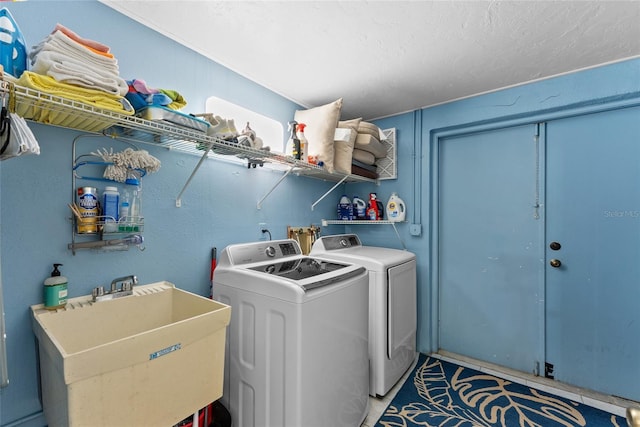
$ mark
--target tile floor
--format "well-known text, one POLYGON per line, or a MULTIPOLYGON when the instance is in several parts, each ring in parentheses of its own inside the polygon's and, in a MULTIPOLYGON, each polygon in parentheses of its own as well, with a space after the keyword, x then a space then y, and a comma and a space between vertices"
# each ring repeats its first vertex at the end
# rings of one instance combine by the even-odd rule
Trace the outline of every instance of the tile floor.
MULTIPOLYGON (((501 368, 459 356, 435 354, 431 356, 506 379, 544 391, 603 410, 619 416, 625 417, 626 407, 631 404, 623 399, 608 396, 604 396, 591 391, 556 383, 551 380, 501 368)), ((367 416, 361 427, 373 427, 400 388, 415 366, 416 361, 384 398, 369 397, 370 408, 367 416)))
POLYGON ((417 359, 393 388, 382 398, 369 397, 369 403, 370 405, 369 412, 361 427, 373 427, 385 410, 414 368, 417 361, 417 359))

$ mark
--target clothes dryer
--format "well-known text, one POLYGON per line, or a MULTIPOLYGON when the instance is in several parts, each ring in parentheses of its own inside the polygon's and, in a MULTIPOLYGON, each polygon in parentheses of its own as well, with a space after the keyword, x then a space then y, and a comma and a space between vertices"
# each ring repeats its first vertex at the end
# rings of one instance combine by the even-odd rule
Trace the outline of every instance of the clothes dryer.
POLYGON ((227 340, 223 402, 230 410, 235 427, 359 427, 365 419, 369 409, 368 316, 368 283, 366 269, 347 262, 304 256, 297 241, 291 239, 232 245, 224 249, 218 261, 212 285, 213 298, 231 306, 232 311, 227 340))
POLYGON ((408 251, 381 247, 363 246, 358 236, 354 234, 345 234, 320 237, 313 245, 310 255, 360 265, 366 268, 369 274, 369 340, 370 380, 369 395, 383 397, 395 385, 416 359, 417 302, 416 255, 408 251))

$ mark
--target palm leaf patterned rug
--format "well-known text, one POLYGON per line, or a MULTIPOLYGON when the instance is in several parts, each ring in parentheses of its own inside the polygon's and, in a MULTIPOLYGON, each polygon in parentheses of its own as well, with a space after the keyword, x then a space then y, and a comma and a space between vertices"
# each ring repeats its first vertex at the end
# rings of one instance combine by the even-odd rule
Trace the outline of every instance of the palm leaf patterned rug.
POLYGON ((417 426, 442 427, 482 427, 489 426, 522 427, 556 427, 591 426, 626 427, 626 420, 622 417, 579 403, 481 372, 422 354, 421 353, 416 366, 374 427, 413 427, 417 426))

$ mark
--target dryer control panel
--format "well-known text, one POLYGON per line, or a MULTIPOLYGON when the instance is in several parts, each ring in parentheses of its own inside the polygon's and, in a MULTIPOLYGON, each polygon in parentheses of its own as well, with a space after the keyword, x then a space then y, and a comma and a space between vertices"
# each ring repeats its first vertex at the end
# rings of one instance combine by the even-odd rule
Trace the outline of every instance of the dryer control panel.
POLYGON ((357 235, 353 234, 345 234, 341 235, 337 235, 322 237, 313 245, 322 245, 325 251, 335 250, 362 246, 362 245, 357 235))

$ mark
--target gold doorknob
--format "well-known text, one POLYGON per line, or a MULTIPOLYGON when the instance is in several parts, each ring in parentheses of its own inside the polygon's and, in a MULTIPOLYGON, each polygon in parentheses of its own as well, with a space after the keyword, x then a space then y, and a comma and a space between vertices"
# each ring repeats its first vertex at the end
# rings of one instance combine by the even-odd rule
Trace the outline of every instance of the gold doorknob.
POLYGON ((550 265, 555 268, 559 268, 562 264, 560 260, 556 259, 551 259, 550 261, 550 265))

